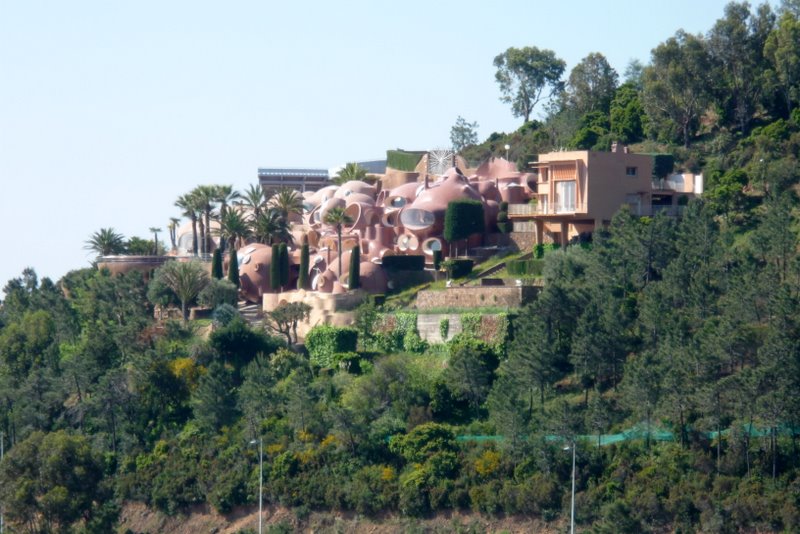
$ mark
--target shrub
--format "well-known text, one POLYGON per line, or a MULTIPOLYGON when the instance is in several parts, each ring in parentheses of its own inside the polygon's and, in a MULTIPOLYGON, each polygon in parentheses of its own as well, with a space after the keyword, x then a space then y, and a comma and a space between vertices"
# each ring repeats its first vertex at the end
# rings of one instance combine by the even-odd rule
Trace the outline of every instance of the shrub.
POLYGON ((498 230, 502 233, 510 233, 513 229, 513 224, 509 221, 508 210, 508 202, 501 202, 499 211, 497 217, 497 226, 498 230))
POLYGON ((227 280, 212 278, 210 282, 198 295, 198 301, 202 306, 213 309, 223 304, 227 304, 232 306, 236 306, 238 295, 238 289, 233 283, 227 280))
POLYGON ((428 346, 427 342, 420 337, 416 329, 411 330, 407 330, 403 338, 403 348, 405 351, 417 354, 422 354, 427 350, 428 346))
POLYGON ((352 374, 359 374, 361 370, 360 361, 360 355, 355 352, 344 352, 340 353, 333 354, 333 359, 336 365, 341 369, 352 374))
POLYGON ((445 317, 445 318, 441 319, 439 325, 439 332, 441 337, 443 341, 446 341, 449 333, 449 319, 445 317))
POLYGON ((306 337, 306 345, 312 362, 321 367, 331 367, 336 364, 335 355, 338 353, 355 352, 357 347, 357 341, 358 335, 355 329, 348 327, 337 327, 326 325, 320 325, 311 329, 306 337))
POLYGON ((212 316, 214 321, 221 326, 226 326, 237 317, 240 315, 236 307, 226 303, 223 303, 215 308, 212 316))
POLYGON ((387 270, 395 270, 420 271, 424 270, 425 261, 424 256, 418 255, 399 256, 385 256, 382 260, 382 266, 387 270))
POLYGON ((441 264, 447 272, 449 278, 460 278, 466 276, 471 273, 474 263, 472 260, 466 259, 448 259, 441 264))

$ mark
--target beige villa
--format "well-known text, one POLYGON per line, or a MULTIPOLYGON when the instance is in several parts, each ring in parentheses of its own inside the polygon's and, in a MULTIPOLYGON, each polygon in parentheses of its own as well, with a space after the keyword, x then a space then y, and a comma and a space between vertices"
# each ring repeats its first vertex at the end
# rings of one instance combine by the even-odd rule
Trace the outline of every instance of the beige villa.
POLYGON ((513 223, 515 231, 535 232, 537 243, 553 242, 565 245, 571 238, 593 231, 596 226, 607 224, 621 206, 628 205, 633 214, 644 216, 654 215, 659 211, 675 216, 688 199, 703 192, 702 175, 674 174, 662 179, 653 178, 654 157, 650 155, 629 153, 627 147, 615 143, 610 152, 582 151, 553 152, 540 155, 537 162, 531 163, 533 171, 526 184, 534 194, 531 203, 509 204, 509 217, 513 223))

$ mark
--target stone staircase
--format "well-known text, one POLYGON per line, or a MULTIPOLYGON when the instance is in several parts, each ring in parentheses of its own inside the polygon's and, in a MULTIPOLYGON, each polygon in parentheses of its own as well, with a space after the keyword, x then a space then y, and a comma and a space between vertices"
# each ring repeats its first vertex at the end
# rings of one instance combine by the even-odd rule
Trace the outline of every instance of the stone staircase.
POLYGON ((264 329, 264 324, 263 313, 260 306, 257 304, 253 304, 246 301, 239 301, 237 307, 240 314, 248 323, 252 327, 256 329, 264 329))
MULTIPOLYGON (((482 278, 486 278, 500 271, 506 267, 506 261, 503 261, 488 269, 477 274, 476 278, 461 283, 460 286, 465 286, 474 281, 482 278)), ((516 260, 528 260, 533 257, 533 253, 529 252, 515 259, 516 260)))

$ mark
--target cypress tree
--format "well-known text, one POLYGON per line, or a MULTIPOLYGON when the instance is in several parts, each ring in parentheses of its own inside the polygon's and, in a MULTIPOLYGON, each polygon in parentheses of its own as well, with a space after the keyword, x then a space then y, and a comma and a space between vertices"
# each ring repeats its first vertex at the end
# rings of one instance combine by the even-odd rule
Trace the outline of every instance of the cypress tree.
POLYGON ((221 250, 218 248, 214 250, 212 261, 212 265, 211 274, 214 279, 223 279, 223 268, 222 255, 221 250))
POLYGON ((240 286, 239 275, 238 257, 235 249, 231 248, 229 252, 229 256, 228 275, 227 277, 229 281, 238 287, 240 286))
POLYGON ((279 245, 273 243, 272 248, 270 270, 270 288, 274 291, 279 289, 280 283, 280 252, 279 245))
POLYGON ((360 248, 358 245, 352 248, 350 260, 348 282, 348 289, 356 289, 360 287, 360 248))
POLYGON ((285 288, 288 286, 289 278, 289 264, 288 247, 284 242, 279 245, 279 278, 281 288, 285 288))
POLYGON ((309 248, 307 236, 303 235, 303 243, 301 249, 299 273, 297 284, 297 289, 305 289, 308 287, 309 269, 309 248))

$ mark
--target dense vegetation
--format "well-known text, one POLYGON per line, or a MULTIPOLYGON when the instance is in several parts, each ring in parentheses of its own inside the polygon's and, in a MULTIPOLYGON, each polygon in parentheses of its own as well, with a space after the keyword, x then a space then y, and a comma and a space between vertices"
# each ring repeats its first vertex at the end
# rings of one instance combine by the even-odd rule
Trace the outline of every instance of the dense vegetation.
POLYGON ((137 273, 117 277, 92 269, 73 271, 56 283, 28 269, 5 285, 0 311, 0 430, 6 453, 0 469, 0 497, 6 519, 22 532, 70 531, 109 532, 124 500, 138 500, 170 514, 204 501, 223 512, 257 499, 259 458, 251 440, 264 438, 266 498, 303 514, 317 508, 372 514, 387 511, 419 517, 439 510, 470 509, 486 514, 525 514, 554 520, 568 513, 572 456, 562 447, 577 443, 577 521, 597 532, 800 530, 800 257, 798 253, 800 125, 796 64, 800 49, 790 37, 798 28, 796 2, 787 2, 778 18, 765 6, 753 14, 734 3, 706 37, 680 34, 655 50, 652 63, 593 107, 582 99, 576 74, 547 123, 529 123, 512 136, 494 135, 478 152, 513 138, 515 150, 579 139, 642 141, 662 148, 671 142, 682 166, 705 170, 708 194, 685 207, 681 218, 638 218, 623 210, 589 245, 537 252, 535 261, 517 268, 541 271, 546 283, 537 300, 517 314, 506 337, 496 334, 488 344, 480 316, 463 317, 465 332, 444 345, 429 345, 420 338, 410 314, 395 314, 390 322, 373 303, 362 305, 352 329, 321 328, 308 337, 307 352, 286 344, 297 339, 290 320, 308 310, 280 310, 281 339, 250 328, 229 303, 230 285, 217 280, 203 298, 218 305, 212 321, 153 321, 153 305, 191 302, 194 288, 157 275, 148 283, 137 273), (683 72, 689 57, 717 74, 705 82, 703 106, 690 117, 654 113, 652 102, 669 97, 664 72, 683 72), (741 35, 750 48, 735 48, 741 35))

